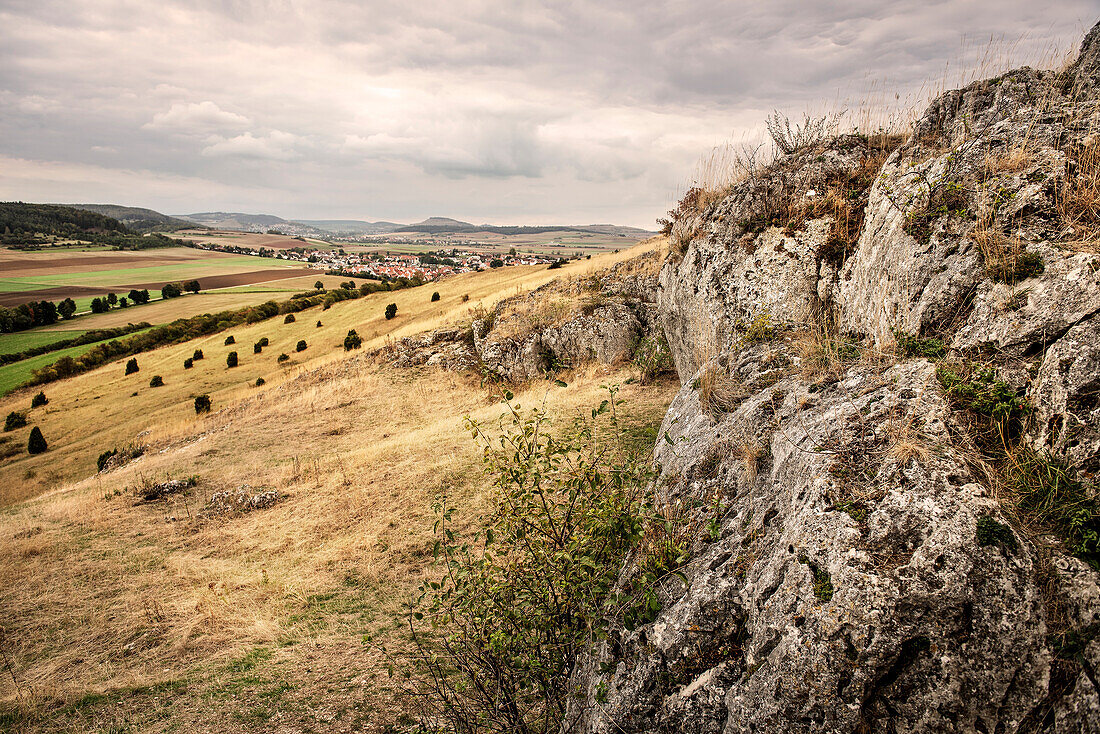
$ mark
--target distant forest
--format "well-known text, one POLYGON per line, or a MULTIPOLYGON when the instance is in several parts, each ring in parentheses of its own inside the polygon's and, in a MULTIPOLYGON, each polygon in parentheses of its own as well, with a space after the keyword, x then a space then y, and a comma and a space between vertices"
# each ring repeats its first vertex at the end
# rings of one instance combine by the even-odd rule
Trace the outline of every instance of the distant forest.
POLYGON ((184 241, 157 234, 142 235, 128 228, 118 220, 95 212, 66 206, 15 202, 0 202, 0 244, 17 249, 35 249, 52 244, 58 240, 75 240, 114 248, 120 250, 134 250, 187 245, 184 241))

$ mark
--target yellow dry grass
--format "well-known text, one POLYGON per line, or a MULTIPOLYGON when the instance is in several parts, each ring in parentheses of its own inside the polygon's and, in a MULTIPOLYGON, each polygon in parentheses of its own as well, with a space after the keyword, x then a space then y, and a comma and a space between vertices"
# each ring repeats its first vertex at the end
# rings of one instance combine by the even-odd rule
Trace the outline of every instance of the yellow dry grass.
MULTIPOLYGON (((223 335, 199 341, 208 358, 186 373, 178 363, 197 346, 192 342, 141 356, 136 386, 122 375, 121 363, 47 387, 52 413, 33 416, 52 440, 44 461, 14 460, 2 468, 7 508, 0 512, 0 668, 11 665, 0 683, 0 715, 28 730, 264 731, 275 727, 379 730, 400 720, 386 666, 402 647, 401 604, 430 567, 432 502, 444 490, 466 523, 476 518, 486 488, 478 448, 461 426, 464 414, 489 423, 504 412, 496 396, 475 377, 433 370, 398 370, 374 364, 363 352, 346 355, 334 342, 352 324, 375 345, 390 337, 380 311, 389 299, 399 302, 398 335, 464 316, 461 294, 470 293, 472 303, 491 301, 513 288, 537 285, 547 274, 488 273, 301 314, 295 324, 260 324, 236 331, 241 367, 225 369, 223 335), (251 494, 275 488, 284 498, 272 508, 239 515, 214 515, 204 509, 213 492, 243 488, 251 494), (138 503, 131 488, 147 480, 198 476, 194 490, 150 503, 138 503), (94 475, 97 451, 135 440, 149 445, 145 455, 120 469, 94 475), (311 342, 304 363, 283 370, 275 366, 275 356, 301 334, 311 342), (188 396, 197 390, 211 393, 215 412, 196 418, 188 396), (273 344, 254 360, 250 344, 263 333, 273 344), (318 332, 334 343, 309 360, 318 332), (427 300, 433 288, 441 291, 442 314, 427 300), (153 373, 164 375, 166 388, 147 388, 153 373), (259 373, 269 376, 264 389, 247 386, 259 373), (18 489, 28 472, 36 491, 18 489)), ((553 416, 566 419, 601 402, 604 383, 625 383, 630 371, 590 366, 562 376, 569 388, 536 383, 517 391, 516 400, 527 407, 543 403, 553 416)), ((654 432, 676 387, 667 383, 623 385, 620 421, 654 432)))

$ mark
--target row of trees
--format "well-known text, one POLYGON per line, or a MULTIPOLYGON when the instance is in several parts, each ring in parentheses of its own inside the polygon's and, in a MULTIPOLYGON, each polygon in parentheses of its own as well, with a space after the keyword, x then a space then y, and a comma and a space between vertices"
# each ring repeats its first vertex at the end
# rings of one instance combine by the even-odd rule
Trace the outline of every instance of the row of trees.
MULTIPOLYGON (((10 308, 0 307, 0 333, 10 333, 56 323, 59 318, 67 320, 73 317, 77 309, 76 304, 70 297, 56 303, 49 301, 33 301, 10 308)), ((92 313, 104 313, 115 307, 124 308, 134 305, 150 303, 151 295, 148 289, 132 289, 125 297, 110 293, 105 296, 93 298, 90 305, 92 313)), ((185 292, 198 293, 202 287, 197 279, 184 282, 165 284, 161 291, 161 299, 179 297, 185 292)))

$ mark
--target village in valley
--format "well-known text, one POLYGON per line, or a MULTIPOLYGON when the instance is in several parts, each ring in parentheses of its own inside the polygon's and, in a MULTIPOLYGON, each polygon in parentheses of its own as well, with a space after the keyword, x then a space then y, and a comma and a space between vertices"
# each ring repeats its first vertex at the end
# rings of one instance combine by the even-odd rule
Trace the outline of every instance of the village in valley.
POLYGON ((522 265, 548 265, 569 259, 561 256, 519 252, 513 247, 506 253, 489 252, 460 248, 442 249, 418 253, 398 253, 379 251, 350 252, 342 248, 324 249, 305 246, 286 249, 253 248, 236 244, 209 242, 194 243, 190 245, 200 249, 301 262, 311 268, 334 274, 384 279, 403 277, 430 281, 454 274, 480 271, 492 268, 522 265))

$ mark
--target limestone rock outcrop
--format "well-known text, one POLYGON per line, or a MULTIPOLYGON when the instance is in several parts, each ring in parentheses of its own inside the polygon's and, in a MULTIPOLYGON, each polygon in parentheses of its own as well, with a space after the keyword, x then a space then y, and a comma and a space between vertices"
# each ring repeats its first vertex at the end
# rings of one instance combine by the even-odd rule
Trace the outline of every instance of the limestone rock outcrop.
MULTIPOLYGON (((1003 402, 989 411, 1019 411, 1019 435, 1002 434, 999 441, 1048 455, 1088 482, 1100 468, 1100 217, 1074 196, 1100 193, 1100 24, 1085 39, 1078 62, 1061 74, 1022 69, 945 94, 932 104, 909 139, 890 153, 859 137, 843 136, 787 156, 711 201, 704 198, 674 222, 673 252, 660 272, 659 316, 683 385, 664 420, 655 454, 657 503, 692 529, 687 564, 657 584, 662 607, 653 620, 631 627, 613 618, 608 637, 580 664, 572 682, 578 694, 562 728, 569 732, 830 732, 1100 732, 1100 573, 1047 528, 1018 515, 990 463, 988 437, 976 434, 966 396, 943 365, 982 365, 984 382, 1003 402)), ((641 560, 632 556, 621 572, 627 590, 641 560)))

